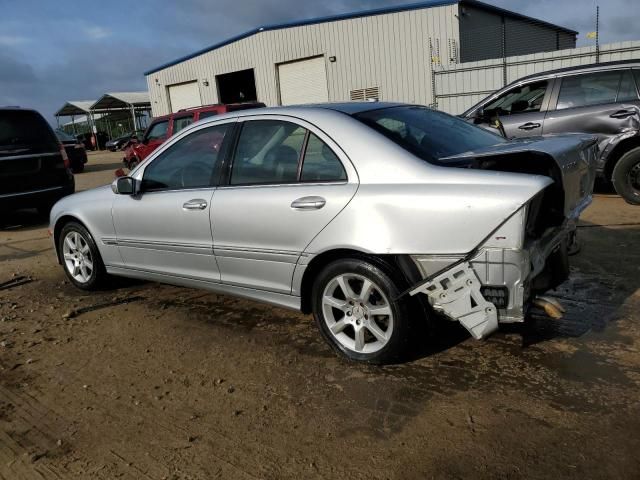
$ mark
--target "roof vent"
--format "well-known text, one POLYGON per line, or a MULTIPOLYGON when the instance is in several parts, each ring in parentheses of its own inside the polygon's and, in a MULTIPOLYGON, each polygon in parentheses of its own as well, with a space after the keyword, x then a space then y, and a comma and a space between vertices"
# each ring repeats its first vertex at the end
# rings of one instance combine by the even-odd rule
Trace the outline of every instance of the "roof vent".
POLYGON ((380 99, 380 91, 379 87, 370 87, 368 88, 358 89, 350 91, 350 101, 376 101, 380 99))

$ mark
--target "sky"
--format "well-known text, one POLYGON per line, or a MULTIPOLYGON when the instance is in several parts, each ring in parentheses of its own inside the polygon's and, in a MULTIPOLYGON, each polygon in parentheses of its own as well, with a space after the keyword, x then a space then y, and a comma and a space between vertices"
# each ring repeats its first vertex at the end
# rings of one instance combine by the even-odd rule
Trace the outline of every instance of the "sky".
MULTIPOLYGON (((18 105, 39 110, 53 123, 53 113, 69 100, 94 100, 106 92, 146 90, 144 71, 261 25, 411 3, 416 0, 184 0, 178 2, 161 0, 0 0, 0 105, 18 105)), ((485 2, 579 31, 578 46, 593 44, 585 35, 595 29, 595 4, 600 3, 600 42, 605 43, 627 40, 640 40, 640 0, 485 0, 485 2)))

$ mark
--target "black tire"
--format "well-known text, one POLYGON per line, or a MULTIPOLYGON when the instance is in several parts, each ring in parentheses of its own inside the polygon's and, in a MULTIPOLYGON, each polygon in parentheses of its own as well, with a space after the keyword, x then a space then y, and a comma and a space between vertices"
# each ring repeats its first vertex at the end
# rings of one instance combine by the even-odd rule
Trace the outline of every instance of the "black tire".
MULTIPOLYGON (((311 293, 314 319, 323 337, 338 354, 350 360, 374 364, 384 364, 393 363, 401 360, 409 353, 410 339, 410 307, 405 299, 393 301, 401 291, 387 272, 375 264, 367 260, 353 258, 334 261, 325 267, 316 278, 311 293), (323 296, 326 289, 331 287, 333 281, 338 277, 345 274, 366 278, 373 283, 380 292, 374 291, 371 295, 383 294, 386 299, 380 300, 390 307, 393 321, 391 332, 385 331, 388 337, 383 347, 376 351, 368 353, 360 352, 346 346, 331 332, 323 310, 323 296)), ((341 318, 352 322, 352 327, 347 326, 343 331, 345 335, 353 334, 355 339, 355 312, 346 312, 342 314, 338 310, 336 315, 345 315, 341 318)), ((357 291, 357 285, 351 284, 353 291, 357 291)), ((368 329, 370 338, 375 339, 368 329)), ((374 315, 365 317, 369 320, 374 315)))
POLYGON ((627 202, 634 205, 640 205, 640 147, 628 151, 619 159, 614 168, 612 175, 612 182, 617 193, 627 202))
POLYGON ((78 288, 89 291, 98 290, 106 283, 107 275, 101 256, 93 238, 86 228, 79 223, 73 221, 64 225, 60 233, 58 240, 58 251, 62 261, 63 268, 68 279, 78 288), (79 234, 85 242, 81 245, 86 245, 90 253, 90 259, 93 263, 93 267, 90 275, 87 281, 82 282, 77 280, 71 273, 68 268, 64 257, 64 242, 68 235, 74 232, 79 234))

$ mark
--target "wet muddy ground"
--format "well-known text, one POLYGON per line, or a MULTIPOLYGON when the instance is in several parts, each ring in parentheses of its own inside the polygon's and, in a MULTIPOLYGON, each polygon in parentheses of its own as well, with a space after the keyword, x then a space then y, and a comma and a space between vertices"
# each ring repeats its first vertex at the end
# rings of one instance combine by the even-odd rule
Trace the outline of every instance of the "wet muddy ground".
MULTIPOLYGON (((472 340, 456 324, 439 324, 436 338, 428 340, 411 362, 383 368, 354 365, 336 358, 322 340, 309 316, 203 291, 125 280, 109 291, 89 295, 70 286, 56 262, 44 221, 33 212, 17 212, 4 219, 0 228, 0 477, 8 479, 73 478, 110 479, 222 479, 338 478, 369 479, 485 478, 640 478, 640 266, 640 208, 632 208, 615 196, 600 193, 584 217, 580 230, 583 252, 572 258, 573 278, 554 293, 569 310, 565 320, 553 321, 534 315, 526 325, 509 326, 482 343, 472 340)), ((77 176, 79 189, 108 183, 121 154, 92 154, 86 173, 77 176)))

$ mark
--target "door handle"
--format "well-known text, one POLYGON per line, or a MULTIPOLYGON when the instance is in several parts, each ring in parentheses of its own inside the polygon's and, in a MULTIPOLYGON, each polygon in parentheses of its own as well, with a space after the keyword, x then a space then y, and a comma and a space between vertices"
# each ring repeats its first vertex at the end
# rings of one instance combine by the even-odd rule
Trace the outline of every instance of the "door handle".
POLYGON ((291 208, 297 210, 317 210, 322 208, 326 205, 326 201, 323 197, 315 196, 307 196, 309 197, 304 197, 294 200, 291 204, 291 208))
POLYGON ((202 199, 193 199, 183 204, 183 209, 188 210, 202 210, 206 209, 208 205, 206 201, 202 199))
POLYGON ((632 110, 620 110, 610 115, 610 118, 623 119, 633 115, 637 113, 636 112, 632 110))
POLYGON ((525 130, 530 130, 541 127, 541 124, 539 123, 528 122, 524 124, 519 126, 518 129, 525 130))

